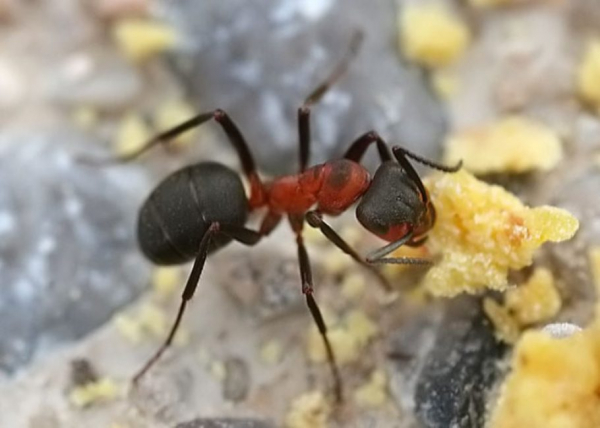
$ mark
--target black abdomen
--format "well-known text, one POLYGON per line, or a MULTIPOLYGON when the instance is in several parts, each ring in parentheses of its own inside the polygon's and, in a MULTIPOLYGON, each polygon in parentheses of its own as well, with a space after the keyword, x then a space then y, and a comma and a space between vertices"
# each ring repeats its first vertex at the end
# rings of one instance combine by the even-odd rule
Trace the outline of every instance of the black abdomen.
MULTIPOLYGON (((141 208, 138 219, 138 242, 145 256, 156 264, 162 265, 179 264, 192 260, 196 255, 201 239, 211 223, 216 220, 222 224, 244 225, 247 217, 248 205, 243 185, 237 173, 225 166, 210 161, 190 166, 177 171, 166 178, 155 188, 141 208)), ((221 235, 216 238, 209 251, 213 251, 228 243, 230 239, 221 235)))

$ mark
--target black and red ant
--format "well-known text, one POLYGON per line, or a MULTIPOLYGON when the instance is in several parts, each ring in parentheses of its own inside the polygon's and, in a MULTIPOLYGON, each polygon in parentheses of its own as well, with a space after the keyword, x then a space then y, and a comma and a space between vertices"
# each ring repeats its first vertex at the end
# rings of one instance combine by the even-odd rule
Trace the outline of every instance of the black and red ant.
POLYGON ((154 189, 141 208, 138 221, 138 240, 143 253, 157 265, 179 264, 195 260, 185 286, 177 316, 164 343, 134 377, 134 382, 140 379, 169 347, 178 328, 188 302, 192 298, 208 255, 234 240, 251 247, 273 231, 285 214, 296 236, 302 289, 307 305, 323 339, 334 381, 336 398, 342 398, 342 383, 322 315, 313 295, 313 283, 310 265, 302 234, 305 221, 313 228, 318 228, 333 244, 376 275, 385 288, 390 288, 387 280, 371 263, 430 264, 428 259, 384 257, 402 245, 417 246, 422 244, 435 221, 435 210, 423 184, 407 157, 433 168, 447 172, 455 172, 462 166, 446 167, 420 157, 399 146, 392 147, 391 154, 382 138, 373 130, 355 140, 342 158, 309 167, 310 121, 311 108, 344 73, 350 61, 356 54, 362 37, 358 33, 352 40, 349 51, 326 80, 311 93, 298 110, 299 150, 300 165, 298 173, 279 177, 264 183, 257 172, 252 154, 240 130, 223 110, 217 110, 200 114, 154 137, 135 152, 117 159, 119 163, 129 161, 157 145, 167 143, 178 135, 213 119, 220 125, 239 156, 244 174, 249 183, 250 194, 248 199, 240 176, 230 168, 214 162, 200 162, 172 173, 154 189), (363 227, 390 243, 364 259, 323 220, 323 215, 337 216, 359 200, 355 215, 363 227), (373 178, 360 163, 368 147, 375 142, 381 162, 373 178), (266 213, 257 232, 245 227, 248 215, 259 208, 266 208, 266 213))

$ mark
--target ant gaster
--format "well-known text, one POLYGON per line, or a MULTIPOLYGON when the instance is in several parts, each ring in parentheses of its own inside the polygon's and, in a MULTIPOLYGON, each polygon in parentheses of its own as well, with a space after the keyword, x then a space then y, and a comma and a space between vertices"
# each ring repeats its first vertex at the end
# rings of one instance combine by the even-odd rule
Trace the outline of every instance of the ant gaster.
POLYGON ((304 222, 319 230, 336 246, 374 274, 385 287, 390 288, 387 280, 371 263, 430 264, 428 259, 384 257, 402 245, 417 246, 423 243, 435 220, 435 210, 420 179, 406 157, 442 171, 455 173, 461 166, 446 167, 424 159, 399 146, 393 147, 391 155, 383 139, 374 131, 366 133, 354 141, 342 158, 309 167, 310 121, 311 108, 344 73, 351 59, 355 56, 362 38, 361 32, 352 38, 349 51, 325 81, 312 92, 298 110, 300 172, 263 182, 258 174, 252 154, 242 134, 228 115, 220 109, 198 115, 152 138, 134 153, 115 159, 118 163, 129 161, 157 145, 167 143, 179 134, 213 119, 219 124, 237 153, 250 188, 247 199, 242 181, 236 172, 225 166, 214 162, 200 162, 172 173, 152 191, 139 212, 138 227, 138 240, 143 253, 154 263, 160 265, 179 264, 195 260, 184 289, 178 313, 164 343, 133 378, 135 383, 145 374, 170 345, 177 330, 188 302, 192 298, 208 255, 233 240, 249 246, 255 245, 278 225, 283 216, 287 216, 296 239, 302 289, 308 307, 323 340, 333 378, 336 398, 342 400, 342 384, 333 350, 327 336, 327 329, 320 310, 314 298, 311 269, 302 234, 304 222), (390 243, 364 259, 323 220, 323 215, 337 216, 359 201, 355 214, 362 226, 390 243), (367 149, 375 142, 381 162, 372 180, 366 169, 359 163, 367 149), (260 208, 266 208, 266 214, 257 231, 245 227, 248 214, 260 208))

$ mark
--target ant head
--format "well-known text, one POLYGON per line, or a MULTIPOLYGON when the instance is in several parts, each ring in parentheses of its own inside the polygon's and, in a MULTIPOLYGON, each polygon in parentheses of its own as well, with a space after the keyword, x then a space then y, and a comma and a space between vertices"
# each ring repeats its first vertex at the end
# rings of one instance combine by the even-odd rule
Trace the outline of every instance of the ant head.
POLYGON ((377 169, 370 186, 363 196, 356 210, 357 219, 365 228, 374 234, 388 241, 393 241, 401 238, 411 231, 415 232, 422 229, 425 223, 430 223, 430 204, 425 203, 418 187, 408 176, 400 164, 390 161, 386 161, 377 169))

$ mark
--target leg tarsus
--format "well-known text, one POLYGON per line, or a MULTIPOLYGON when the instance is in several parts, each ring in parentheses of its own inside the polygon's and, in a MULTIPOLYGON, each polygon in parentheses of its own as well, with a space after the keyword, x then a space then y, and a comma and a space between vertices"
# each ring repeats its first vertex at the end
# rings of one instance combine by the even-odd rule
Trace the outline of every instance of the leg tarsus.
POLYGON ((358 137, 350 146, 343 157, 358 163, 361 161, 366 151, 371 144, 376 143, 379 156, 382 162, 393 160, 392 159, 390 152, 385 142, 376 131, 370 131, 358 137))
POLYGON ((323 220, 321 214, 315 211, 310 211, 306 213, 306 219, 309 225, 314 228, 318 228, 326 238, 342 251, 351 257, 361 265, 373 273, 378 279, 384 288, 388 291, 392 289, 391 285, 385 276, 377 269, 370 265, 368 259, 365 260, 347 243, 323 220))
POLYGON ((186 308, 187 303, 192 297, 198 284, 208 253, 208 249, 213 236, 220 231, 220 227, 218 223, 212 223, 207 231, 202 238, 194 264, 181 297, 181 303, 175 320, 166 339, 160 347, 136 374, 133 378, 133 383, 136 384, 159 359, 162 355, 170 346, 175 336, 186 308))
POLYGON ((310 122, 311 106, 320 101, 325 94, 346 71, 350 62, 357 53, 363 37, 362 32, 357 31, 353 36, 347 53, 337 65, 329 76, 314 90, 308 95, 303 104, 298 110, 299 149, 299 162, 300 172, 305 170, 309 161, 310 149, 310 122))
POLYGON ((343 399, 343 394, 342 381, 337 364, 334 352, 327 334, 327 328, 320 310, 313 296, 313 287, 312 276, 309 258, 300 232, 298 232, 297 237, 298 255, 300 266, 300 272, 302 283, 302 291, 306 298, 306 302, 310 312, 322 338, 326 349, 328 362, 330 367, 334 383, 334 391, 336 399, 340 403, 343 399))

